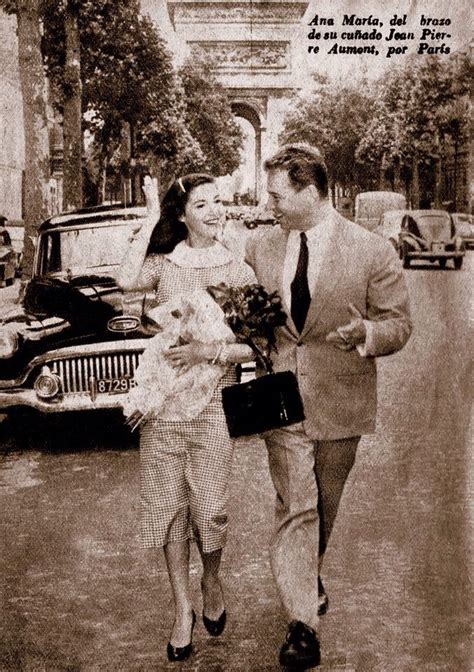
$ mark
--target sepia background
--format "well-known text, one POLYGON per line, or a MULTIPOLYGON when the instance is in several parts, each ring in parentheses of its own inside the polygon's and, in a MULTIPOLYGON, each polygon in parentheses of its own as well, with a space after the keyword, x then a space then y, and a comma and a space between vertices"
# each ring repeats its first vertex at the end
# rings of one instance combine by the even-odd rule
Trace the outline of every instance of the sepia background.
MULTIPOLYGON (((190 170, 205 170, 219 176, 219 186, 229 213, 227 234, 242 251, 246 240, 269 221, 262 161, 283 141, 305 141, 320 147, 328 162, 334 206, 352 220, 358 193, 385 189, 403 194, 409 206, 472 215, 472 9, 469 2, 352 0, 331 2, 180 0, 41 2, 34 0, 0 0, 0 208, 19 263, 14 282, 0 289, 0 319, 7 320, 21 312, 21 295, 31 275, 37 228, 48 217, 83 206, 142 203, 141 180, 149 173, 159 178, 161 194, 175 177, 190 170), (379 54, 327 54, 334 44, 364 48, 372 40, 340 41, 341 31, 383 31, 379 54), (450 35, 426 40, 439 53, 419 56, 421 15, 451 22, 434 29, 450 35), (405 23, 396 29, 416 37, 395 41, 408 49, 387 59, 389 22, 395 14, 405 23), (338 33, 336 38, 308 40, 315 15, 335 22, 320 29, 338 33), (342 26, 345 15, 382 21, 383 26, 342 26), (307 53, 317 43, 319 53, 307 53)), ((414 334, 403 351, 378 361, 379 405, 377 433, 363 438, 342 502, 323 573, 331 608, 321 623, 322 669, 366 672, 466 672, 471 671, 472 537, 472 485, 470 371, 473 253, 467 249, 461 270, 421 262, 404 271, 411 298, 414 334)), ((168 670, 163 644, 170 630, 171 597, 163 559, 140 549, 138 530, 138 455, 136 438, 125 432, 120 414, 94 413, 71 417, 27 413, 21 420, 0 407, 1 591, 0 670, 168 670)), ((182 668, 191 670, 240 671, 278 670, 277 653, 287 624, 271 576, 267 555, 274 505, 263 442, 254 438, 237 442, 231 490, 231 523, 223 570, 229 622, 225 637, 213 642, 197 627, 196 654, 182 668)), ((193 591, 198 605, 200 564, 196 553, 192 562, 193 591)))

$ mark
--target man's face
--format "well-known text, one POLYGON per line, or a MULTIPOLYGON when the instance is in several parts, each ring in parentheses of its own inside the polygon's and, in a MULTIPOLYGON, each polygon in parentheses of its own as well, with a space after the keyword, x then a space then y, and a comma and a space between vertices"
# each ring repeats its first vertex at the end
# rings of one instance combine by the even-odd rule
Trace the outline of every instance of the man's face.
POLYGON ((275 217, 283 229, 288 230, 294 229, 301 230, 305 230, 313 226, 312 216, 318 203, 319 199, 317 192, 314 186, 309 186, 304 188, 299 191, 292 185, 285 170, 279 169, 270 169, 267 175, 267 189, 269 196, 268 207, 272 210, 275 217))

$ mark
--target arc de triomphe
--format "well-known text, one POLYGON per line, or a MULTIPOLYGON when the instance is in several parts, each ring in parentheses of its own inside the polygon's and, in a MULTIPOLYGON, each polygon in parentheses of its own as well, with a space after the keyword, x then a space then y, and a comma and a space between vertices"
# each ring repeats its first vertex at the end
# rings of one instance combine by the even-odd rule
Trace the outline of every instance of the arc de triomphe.
POLYGON ((261 161, 275 150, 284 115, 293 92, 300 87, 303 69, 301 41, 301 20, 309 3, 296 0, 243 0, 235 2, 228 0, 168 0, 167 6, 177 45, 186 49, 187 54, 206 55, 215 65, 215 73, 229 95, 234 114, 249 121, 255 132, 255 192, 257 200, 261 199, 262 183, 261 161))

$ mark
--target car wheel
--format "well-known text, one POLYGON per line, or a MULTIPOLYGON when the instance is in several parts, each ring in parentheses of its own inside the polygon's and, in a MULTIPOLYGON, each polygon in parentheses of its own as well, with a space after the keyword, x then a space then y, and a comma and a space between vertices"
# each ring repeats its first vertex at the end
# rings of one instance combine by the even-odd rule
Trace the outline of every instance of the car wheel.
POLYGON ((454 258, 454 266, 455 270, 460 270, 462 267, 463 261, 463 257, 458 257, 454 258))
POLYGON ((440 258, 439 260, 439 264, 441 269, 445 269, 446 268, 446 264, 447 260, 444 258, 440 258))

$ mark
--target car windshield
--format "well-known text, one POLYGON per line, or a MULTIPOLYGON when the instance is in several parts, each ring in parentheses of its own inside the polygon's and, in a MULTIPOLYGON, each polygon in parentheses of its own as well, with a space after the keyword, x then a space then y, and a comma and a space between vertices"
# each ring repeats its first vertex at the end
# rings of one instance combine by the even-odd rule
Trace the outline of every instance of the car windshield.
POLYGON ((416 221, 417 227, 422 237, 429 242, 436 241, 446 241, 450 240, 452 236, 451 223, 449 215, 432 215, 417 216, 416 221))
POLYGON ((47 232, 41 236, 39 262, 39 271, 41 275, 50 274, 68 274, 75 276, 84 274, 109 275, 114 275, 114 271, 120 264, 126 252, 133 229, 137 228, 137 220, 124 222, 119 222, 115 225, 109 223, 105 225, 96 224, 79 228, 65 228, 47 232))
POLYGON ((401 222, 406 211, 402 210, 398 210, 396 211, 389 211, 384 213, 381 218, 381 224, 387 226, 392 226, 401 225, 401 222))
POLYGON ((456 230, 458 234, 463 235, 471 235, 473 230, 474 230, 474 225, 471 224, 467 221, 462 221, 460 222, 456 222, 456 230))
POLYGON ((456 214, 452 216, 454 218, 456 223, 466 223, 471 224, 473 223, 473 219, 471 215, 465 214, 456 214))

